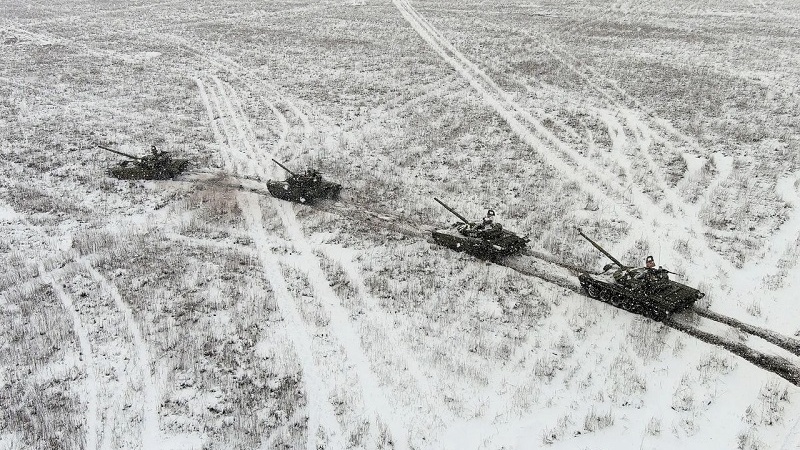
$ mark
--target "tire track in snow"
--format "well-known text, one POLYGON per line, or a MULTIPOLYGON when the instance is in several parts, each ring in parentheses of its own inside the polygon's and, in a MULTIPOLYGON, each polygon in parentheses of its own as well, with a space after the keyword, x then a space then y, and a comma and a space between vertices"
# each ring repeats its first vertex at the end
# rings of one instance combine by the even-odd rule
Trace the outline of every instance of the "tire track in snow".
MULTIPOLYGON (((204 82, 199 78, 193 78, 194 81, 198 88, 200 96, 209 117, 209 121, 215 141, 219 147, 227 145, 227 140, 223 135, 217 120, 219 116, 215 115, 216 107, 212 105, 211 101, 204 82)), ((236 169, 230 158, 226 158, 221 155, 221 159, 223 160, 223 165, 226 171, 230 173, 235 173, 236 169)), ((223 155, 228 153, 223 151, 223 155)))
MULTIPOLYGON (((597 182, 577 176, 573 167, 551 152, 542 140, 523 124, 518 117, 525 119, 533 116, 521 110, 504 90, 498 86, 479 68, 456 49, 416 12, 407 0, 392 0, 396 7, 413 28, 444 60, 455 68, 483 97, 487 104, 493 108, 511 127, 523 141, 539 152, 546 162, 560 172, 563 177, 575 183, 585 191, 609 202, 615 204, 605 190, 595 184, 597 182)), ((646 226, 662 228, 664 235, 675 234, 695 244, 695 250, 705 253, 701 260, 715 265, 726 273, 732 273, 734 269, 733 264, 711 249, 705 239, 696 237, 698 233, 702 237, 702 230, 694 223, 665 215, 659 206, 643 193, 629 189, 633 205, 639 210, 637 217, 625 210, 618 215, 631 222, 642 222, 655 218, 659 218, 658 222, 646 226)), ((558 140, 546 131, 545 137, 549 140, 558 140)), ((601 187, 609 188, 600 177, 601 187)), ((624 190, 621 196, 625 199, 624 190)), ((566 147, 562 144, 559 149, 566 147)))
MULTIPOLYGON (((86 367, 87 377, 85 383, 85 391, 87 395, 86 422, 86 450, 94 450, 98 448, 98 437, 100 425, 100 421, 98 416, 99 410, 98 376, 88 332, 82 322, 80 315, 72 299, 62 288, 57 279, 50 275, 43 275, 43 279, 51 286, 70 317, 73 324, 73 331, 78 338, 80 351, 86 367)), ((40 273, 48 273, 40 261, 39 266, 40 273)))
MULTIPOLYGON (((115 432, 120 430, 117 422, 123 414, 122 398, 115 389, 116 385, 127 388, 122 392, 127 392, 131 381, 126 370, 119 370, 122 361, 126 360, 125 351, 117 353, 125 345, 92 345, 91 333, 104 334, 104 324, 114 321, 107 321, 107 317, 97 314, 93 316, 91 322, 95 327, 85 325, 81 317, 81 312, 73 299, 61 285, 62 276, 71 272, 86 271, 102 287, 111 294, 116 307, 123 316, 126 328, 133 339, 134 349, 144 361, 150 361, 140 333, 130 310, 122 301, 115 287, 93 268, 93 263, 102 256, 93 254, 81 256, 76 250, 68 250, 67 254, 73 260, 56 269, 47 271, 42 260, 38 261, 39 281, 50 285, 73 321, 73 330, 78 337, 80 349, 87 366, 87 392, 89 397, 87 408, 87 439, 86 448, 111 448, 115 432), (107 370, 113 370, 115 377, 110 379, 102 379, 98 375, 103 362, 107 370), (101 402, 101 388, 109 398, 101 402), (99 361, 95 356, 95 351, 106 357, 99 361), (102 441, 98 442, 98 436, 102 436, 102 441)), ((159 448, 159 440, 151 439, 159 436, 157 392, 154 387, 149 370, 142 373, 144 404, 142 429, 140 437, 143 448, 159 448)), ((46 240, 48 235, 23 217, 18 215, 29 228, 46 240)), ((83 308, 96 312, 95 304, 85 304, 83 308)), ((116 344, 112 337, 110 343, 116 344)))
POLYGON ((308 335, 301 315, 290 292, 289 287, 281 272, 276 255, 272 254, 267 244, 268 236, 263 226, 261 209, 256 194, 248 193, 237 193, 237 200, 245 218, 258 253, 264 274, 271 286, 282 315, 287 322, 285 328, 298 355, 303 372, 303 378, 306 389, 309 420, 307 432, 308 433, 307 450, 317 450, 316 438, 319 428, 325 429, 329 434, 333 448, 344 448, 344 435, 333 408, 329 400, 330 392, 314 360, 312 338, 308 335))
MULTIPOLYGON (((607 191, 615 192, 620 198, 624 198, 625 190, 609 176, 599 176, 592 171, 597 167, 589 167, 577 153, 559 140, 537 120, 513 101, 508 93, 494 83, 484 72, 455 49, 447 40, 443 38, 404 0, 392 0, 396 7, 414 29, 429 45, 437 53, 469 82, 484 99, 525 143, 538 152, 547 164, 559 171, 566 179, 573 182, 587 192, 612 204, 618 204, 607 191), (570 162, 566 162, 549 147, 543 139, 554 145, 558 151, 566 154, 572 158, 570 162), (583 172, 584 177, 577 175, 575 163, 583 172), (586 180, 595 179, 600 188, 586 180), (534 127, 535 132, 527 127, 526 122, 534 127)), ((637 220, 634 215, 626 211, 622 213, 631 220, 637 220)), ((635 206, 641 208, 642 198, 635 206)))
MULTIPOLYGON (((575 151, 551 133, 534 117, 526 110, 514 102, 511 96, 494 83, 485 73, 467 60, 465 56, 460 55, 460 60, 468 62, 481 77, 489 83, 512 108, 520 118, 532 126, 558 149, 564 154, 568 156, 583 169, 585 173, 594 175, 605 185, 624 198, 637 197, 633 203, 641 208, 645 206, 659 206, 660 203, 644 192, 633 192, 631 182, 622 183, 614 173, 600 174, 607 171, 605 167, 600 167, 593 163, 585 156, 575 151), (624 194, 630 192, 629 196, 624 194)), ((651 178, 656 176, 659 189, 672 203, 674 208, 684 208, 685 204, 661 176, 659 169, 648 150, 653 142, 649 128, 634 117, 609 94, 556 54, 547 45, 543 45, 545 49, 565 66, 579 75, 592 87, 617 108, 619 113, 624 115, 628 122, 635 121, 638 126, 633 128, 632 133, 635 136, 640 128, 639 149, 649 168, 648 173, 651 178)), ((427 24, 428 31, 438 39, 443 44, 454 53, 458 51, 429 24, 427 24)), ((417 14, 421 22, 426 20, 417 14)), ((629 162, 626 166, 631 167, 629 162)))
MULTIPOLYGON (((677 152, 676 145, 670 141, 670 137, 677 139, 701 155, 707 155, 707 151, 703 149, 697 140, 674 128, 669 122, 619 86, 617 82, 605 76, 589 65, 582 62, 554 39, 547 36, 536 36, 536 38, 547 41, 542 47, 561 64, 586 82, 589 87, 606 99, 611 107, 624 118, 639 144, 640 154, 644 157, 653 176, 658 177, 657 182, 665 197, 674 206, 681 209, 683 219, 694 220, 700 207, 684 200, 674 188, 669 187, 664 178, 660 167, 654 160, 649 150, 652 143, 660 143, 667 148, 677 152), (643 120, 636 112, 640 111, 646 116, 643 120)), ((525 33, 533 38, 530 33, 525 33)))
MULTIPOLYGON (((49 276, 54 279, 60 279, 64 274, 75 270, 77 266, 87 263, 93 263, 105 258, 98 254, 87 254, 71 262, 67 262, 63 266, 43 272, 40 272, 32 278, 21 282, 9 285, 0 290, 0 295, 13 291, 24 292, 29 292, 44 284, 47 284, 42 275, 49 276)), ((0 303, 5 300, 0 296, 0 303)))
MULTIPOLYGON (((257 251, 263 272, 272 289, 282 315, 287 322, 286 330, 300 361, 308 408, 307 450, 317 450, 317 435, 320 430, 326 431, 335 448, 344 448, 344 435, 330 400, 331 392, 314 360, 312 339, 306 331, 302 317, 290 293, 288 285, 280 269, 277 258, 270 250, 269 237, 264 228, 261 209, 258 203, 258 198, 255 194, 238 192, 236 201, 241 209, 257 251)), ((224 91, 218 91, 219 85, 214 81, 215 90, 208 90, 209 97, 214 97, 214 101, 204 102, 212 119, 212 128, 217 127, 213 120, 214 115, 212 108, 216 108, 225 102, 217 97, 226 95, 224 91)), ((236 138, 229 135, 232 129, 228 125, 216 129, 215 138, 231 142, 236 138)), ((233 152, 224 151, 230 147, 224 146, 223 157, 230 167, 236 167, 233 152)), ((237 120, 235 116, 231 116, 229 120, 237 120)), ((239 152, 239 159, 244 156, 239 152)), ((201 81, 198 86, 204 85, 201 81)))
MULTIPOLYGON (((80 354, 85 366, 87 377, 83 383, 85 387, 82 392, 86 398, 85 421, 86 425, 85 436, 85 450, 96 450, 98 446, 99 420, 98 414, 99 410, 98 377, 88 333, 82 322, 79 312, 75 306, 73 299, 65 292, 59 283, 59 279, 55 275, 55 271, 48 271, 40 259, 37 264, 37 270, 42 281, 51 286, 56 296, 69 316, 73 331, 78 340, 80 354)), ((3 207, 8 215, 26 225, 29 230, 43 238, 45 247, 49 247, 49 240, 46 234, 32 223, 22 214, 17 212, 9 205, 3 202, 3 207)))
MULTIPOLYGON (((280 216, 291 242, 300 253, 303 263, 294 267, 306 274, 308 280, 325 310, 330 316, 332 325, 328 328, 344 348, 346 359, 353 364, 362 390, 362 397, 373 418, 373 430, 377 431, 379 422, 385 424, 391 433, 396 448, 408 448, 406 428, 395 418, 388 400, 371 368, 369 360, 363 349, 360 336, 352 328, 346 309, 342 306, 341 301, 333 291, 310 244, 304 235, 290 203, 271 198, 273 204, 280 216)), ((232 118, 237 123, 235 127, 244 146, 250 153, 251 158, 260 166, 263 157, 271 157, 270 153, 258 151, 254 133, 249 133, 253 128, 245 124, 249 121, 243 110, 239 116, 227 90, 221 90, 232 118)), ((263 179, 269 178, 270 169, 260 168, 257 175, 263 179)))
POLYGON ((241 154, 241 163, 247 166, 247 175, 258 177, 260 173, 256 168, 259 162, 247 157, 255 152, 251 145, 252 141, 248 133, 252 133, 252 127, 242 121, 240 113, 232 102, 230 93, 233 89, 229 83, 225 83, 214 74, 212 78, 217 88, 218 96, 215 96, 219 103, 217 105, 220 110, 224 109, 225 112, 230 120, 223 120, 223 123, 226 127, 231 121, 233 124, 233 130, 226 130, 226 135, 229 139, 232 138, 238 143, 237 148, 241 154))
MULTIPOLYGON (((424 376, 425 372, 407 347, 401 334, 397 332, 396 327, 390 318, 389 314, 383 311, 378 301, 370 295, 363 277, 350 257, 343 253, 343 249, 328 245, 322 245, 317 248, 330 259, 339 265, 358 294, 364 301, 367 307, 364 313, 374 321, 379 328, 386 336, 388 341, 393 343, 393 354, 399 357, 415 383, 415 392, 419 393, 423 401, 431 402, 439 398, 441 392, 437 387, 436 381, 424 376)), ((446 412, 447 408, 443 407, 437 400, 436 409, 439 413, 446 412)), ((445 423, 452 418, 452 414, 446 414, 448 420, 442 419, 445 423)))
POLYGON ((373 424, 376 430, 379 421, 383 422, 390 430, 395 449, 408 449, 407 434, 404 425, 396 419, 388 398, 385 394, 371 368, 370 362, 363 349, 360 338, 351 325, 348 312, 342 305, 340 299, 331 288, 311 245, 304 236, 290 204, 274 200, 281 203, 276 206, 286 229, 300 255, 301 264, 294 267, 305 273, 308 280, 330 317, 330 328, 344 349, 348 360, 355 365, 357 375, 362 386, 364 403, 374 417, 373 424))
MULTIPOLYGON (((519 137, 541 155, 547 164, 557 169, 566 178, 575 183, 585 191, 614 204, 619 203, 612 200, 606 190, 614 191, 620 198, 626 198, 626 188, 618 184, 614 177, 607 175, 597 175, 597 166, 586 163, 584 158, 557 138, 528 112, 524 110, 501 88, 479 68, 456 49, 419 15, 406 0, 392 0, 404 17, 418 33, 442 58, 456 69, 483 97, 487 104, 495 110, 510 126, 519 137), (580 166, 586 177, 581 177, 575 174, 575 167, 558 156, 538 137, 537 133, 556 147, 561 152, 571 157, 572 163, 580 166), (596 178, 603 189, 586 180, 596 178), (530 130, 524 123, 532 124, 536 133, 530 130)), ((640 209, 652 202, 642 194, 638 194, 634 205, 640 209)), ((638 219, 625 211, 624 215, 633 220, 638 219)))
POLYGON ((143 387, 143 395, 144 399, 143 406, 141 438, 142 448, 147 449, 160 448, 163 443, 160 431, 159 418, 159 402, 160 394, 152 374, 151 359, 147 345, 142 335, 141 330, 133 315, 132 310, 120 294, 116 286, 112 283, 87 261, 83 265, 91 276, 111 297, 118 310, 122 313, 127 330, 132 337, 136 354, 136 368, 139 370, 143 387))
MULTIPOLYGON (((207 86, 199 79, 195 79, 196 83, 200 86, 201 96, 212 121, 212 130, 214 130, 215 139, 223 139, 218 142, 221 147, 222 155, 230 155, 236 153, 242 154, 241 143, 236 139, 237 134, 230 127, 229 120, 226 119, 227 115, 227 109, 220 98, 224 93, 220 93, 218 84, 212 79, 213 86, 207 86)), ((232 158, 230 157, 226 159, 227 163, 226 167, 232 168, 237 173, 244 176, 252 176, 252 171, 248 171, 242 158, 232 158)))

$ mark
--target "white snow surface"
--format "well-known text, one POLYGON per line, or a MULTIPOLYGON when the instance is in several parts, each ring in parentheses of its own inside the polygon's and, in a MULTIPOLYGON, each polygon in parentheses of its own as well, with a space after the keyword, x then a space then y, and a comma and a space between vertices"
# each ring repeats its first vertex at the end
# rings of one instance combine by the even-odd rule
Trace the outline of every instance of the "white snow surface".
MULTIPOLYGON (((554 16, 545 5, 407 1, 303 3, 272 11, 273 5, 208 4, 184 19, 188 25, 223 19, 220 30, 245 20, 264 21, 263 36, 249 41, 233 32, 202 39, 188 31, 120 28, 135 46, 65 32, 83 21, 126 15, 130 21, 187 5, 180 0, 32 20, 15 8, 0 14, 2 54, 16 65, 31 43, 108 63, 109 85, 164 66, 182 85, 166 88, 186 104, 163 104, 148 96, 142 112, 128 116, 100 103, 108 84, 94 94, 98 118, 83 118, 94 127, 112 129, 100 141, 135 142, 150 129, 192 132, 191 138, 170 137, 167 142, 218 170, 169 181, 125 182, 103 178, 102 167, 34 145, 39 95, 50 88, 0 71, 3 93, 14 99, 14 133, 0 134, 36 158, 18 159, 4 149, 4 180, 0 185, 0 256, 7 269, 0 281, 0 313, 8 316, 6 336, 41 319, 34 341, 66 328, 67 340, 43 343, 48 361, 19 366, 10 358, 27 350, 15 340, 1 343, 0 390, 11 399, 36 398, 36 406, 74 427, 75 448, 183 448, 606 449, 800 449, 800 388, 772 372, 674 329, 594 300, 553 280, 577 275, 565 266, 535 258, 541 277, 439 248, 424 239, 435 223, 417 223, 433 209, 392 198, 383 184, 411 185, 420 204, 431 196, 456 198, 474 213, 487 194, 445 186, 454 174, 446 165, 414 168, 414 158, 380 151, 410 133, 398 121, 427 106, 452 101, 460 96, 495 122, 467 127, 444 150, 414 135, 404 152, 461 150, 460 171, 483 166, 472 150, 486 144, 500 165, 507 145, 530 157, 509 163, 506 193, 516 195, 512 168, 520 168, 532 185, 539 169, 573 189, 556 195, 587 198, 585 211, 545 211, 545 219, 591 226, 606 247, 640 257, 643 249, 680 274, 672 278, 703 290, 711 310, 784 335, 797 337, 800 283, 800 169, 770 173, 766 218, 746 230, 713 221, 736 212, 734 203, 718 204, 729 190, 758 184, 739 173, 757 158, 714 148, 657 113, 550 36, 536 41, 536 51, 560 65, 591 94, 566 93, 565 107, 581 111, 573 122, 545 109, 535 96, 559 92, 554 83, 507 67, 470 44, 465 28, 484 28, 507 8, 521 8, 538 18, 554 16), (316 33, 349 33, 326 22, 311 30, 285 31, 295 15, 328 16, 332 7, 350 7, 355 18, 390 17, 391 26, 425 63, 446 74, 429 83, 391 85, 397 98, 371 109, 337 83, 369 73, 357 40, 339 36, 333 47, 355 46, 349 55, 316 73, 279 74, 292 69, 291 54, 262 60, 248 52, 268 41, 327 42, 316 33), (313 207, 282 202, 267 195, 265 181, 283 177, 271 158, 293 166, 321 164, 340 174, 379 172, 380 167, 403 166, 383 179, 349 179, 341 200, 313 207), (353 100, 355 106, 316 105, 313 96, 353 100), (461 22, 460 15, 484 9, 494 13, 461 22), (356 190, 386 195, 386 207, 356 190), (741 265, 733 255, 737 245, 749 247, 741 265), (30 306, 40 292, 53 302, 30 306), (386 106, 392 102, 408 108, 396 114, 386 106), (678 177, 663 167, 684 164, 678 177), (147 259, 147 245, 163 253, 147 259), (484 141, 504 132, 494 147, 484 141), (681 162, 663 162, 667 152, 681 162)), ((704 329, 800 367, 800 357, 728 326, 696 320, 704 329)), ((571 25, 593 31, 600 19, 647 17, 653 2, 626 2, 571 25)), ((745 19, 777 3, 747 2, 724 11, 692 9, 688 15, 745 19)), ((0 433, 0 449, 24 448, 33 439, 22 421, 11 421, 0 433)), ((535 251, 577 248, 552 234, 534 238, 535 251)), ((542 220, 508 208, 510 230, 542 220)), ((770 88, 783 81, 767 72, 760 81, 770 88)), ((637 50, 640 60, 660 58, 646 49, 637 50)), ((295 48, 296 56, 316 50, 307 43, 295 48)), ((472 186, 493 188, 491 179, 477 179, 472 186)), ((139 144, 121 144, 116 148, 135 153, 139 144)))

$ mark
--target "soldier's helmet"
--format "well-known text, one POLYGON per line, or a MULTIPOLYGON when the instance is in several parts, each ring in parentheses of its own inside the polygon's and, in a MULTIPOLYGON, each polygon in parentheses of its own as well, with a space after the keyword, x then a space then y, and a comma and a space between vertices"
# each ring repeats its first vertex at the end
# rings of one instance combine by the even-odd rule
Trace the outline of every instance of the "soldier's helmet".
POLYGON ((653 256, 647 256, 646 259, 646 267, 649 268, 654 268, 655 266, 655 264, 653 256))
POLYGON ((491 217, 495 216, 495 214, 494 210, 490 209, 488 210, 487 211, 487 217, 491 217))
POLYGON ((153 155, 157 154, 157 150, 155 145, 152 145, 150 150, 153 155))

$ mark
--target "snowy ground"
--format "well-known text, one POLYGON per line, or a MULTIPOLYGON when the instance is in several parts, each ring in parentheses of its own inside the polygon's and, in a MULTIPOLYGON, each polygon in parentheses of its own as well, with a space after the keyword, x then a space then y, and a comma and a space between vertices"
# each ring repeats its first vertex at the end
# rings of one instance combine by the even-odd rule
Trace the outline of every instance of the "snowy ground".
MULTIPOLYGON (((800 61, 797 8, 791 0, 530 2, 442 1, 120 2, 109 0, 34 2, 0 0, 0 361, 0 448, 315 448, 800 449, 800 388, 768 370, 680 331, 587 298, 569 287, 575 276, 549 259, 598 270, 604 258, 574 232, 577 225, 626 263, 640 264, 647 254, 707 294, 700 306, 785 337, 800 337, 800 153, 800 61), (536 257, 492 265, 432 245, 425 233, 453 221, 434 196, 476 219, 491 206, 507 228, 529 235, 536 257), (296 168, 314 165, 345 186, 342 202, 312 209, 262 196, 264 180, 284 177, 270 157, 296 168), (94 148, 98 144, 137 154, 153 144, 192 159, 193 174, 167 182, 127 182, 106 178, 104 170, 119 159, 94 148)), ((800 367, 800 357, 739 330, 692 316, 680 319, 800 367)))

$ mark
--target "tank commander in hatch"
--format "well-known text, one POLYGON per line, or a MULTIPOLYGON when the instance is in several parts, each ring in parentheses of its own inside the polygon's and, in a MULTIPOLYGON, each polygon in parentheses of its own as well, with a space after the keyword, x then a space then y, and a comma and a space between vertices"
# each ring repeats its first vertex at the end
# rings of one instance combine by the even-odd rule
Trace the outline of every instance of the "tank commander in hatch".
POLYGON ((495 214, 494 210, 490 209, 488 209, 485 217, 482 219, 481 228, 485 229, 489 229, 493 227, 494 223, 494 218, 495 214))
POLYGON ((494 218, 495 214, 494 210, 488 208, 486 215, 482 220, 482 222, 474 227, 475 230, 485 232, 494 231, 496 232, 502 230, 502 226, 494 222, 494 218))
POLYGON ((151 145, 151 149, 150 150, 154 160, 163 160, 167 159, 166 156, 166 152, 157 150, 156 146, 155 145, 151 145))
POLYGON ((660 267, 656 268, 653 256, 647 256, 646 259, 645 268, 647 269, 646 276, 646 281, 651 282, 662 280, 667 278, 667 271, 660 267))

